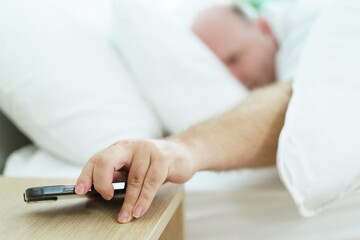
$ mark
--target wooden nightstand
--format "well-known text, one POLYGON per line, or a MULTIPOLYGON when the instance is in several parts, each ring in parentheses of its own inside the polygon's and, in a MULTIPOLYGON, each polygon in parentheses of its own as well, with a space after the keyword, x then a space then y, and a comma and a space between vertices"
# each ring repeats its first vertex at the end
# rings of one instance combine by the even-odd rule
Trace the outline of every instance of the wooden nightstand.
POLYGON ((182 185, 167 183, 161 187, 147 213, 139 219, 136 219, 127 224, 120 224, 116 221, 118 213, 122 204, 123 199, 115 199, 108 202, 102 199, 96 200, 88 200, 84 198, 74 199, 28 204, 24 202, 22 195, 26 188, 38 186, 51 185, 74 184, 76 180, 18 178, 0 177, 0 239, 78 239, 132 239, 136 240, 145 239, 160 239, 183 240, 186 236, 185 232, 184 203, 184 190, 182 185))

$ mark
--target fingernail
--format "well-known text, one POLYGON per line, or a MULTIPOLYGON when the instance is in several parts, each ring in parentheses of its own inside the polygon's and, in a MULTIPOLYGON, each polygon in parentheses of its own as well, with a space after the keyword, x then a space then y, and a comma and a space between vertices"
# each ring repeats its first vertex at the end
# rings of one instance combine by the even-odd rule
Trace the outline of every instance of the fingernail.
POLYGON ((81 194, 85 193, 84 192, 84 185, 81 183, 77 185, 75 189, 76 191, 76 193, 81 194))
POLYGON ((105 200, 111 200, 113 196, 112 195, 104 194, 103 197, 105 200))
POLYGON ((142 207, 140 206, 138 206, 135 211, 133 215, 135 218, 139 218, 141 214, 142 210, 142 207))
POLYGON ((129 217, 129 213, 126 211, 122 211, 120 214, 120 215, 118 219, 119 222, 127 222, 127 221, 129 217))

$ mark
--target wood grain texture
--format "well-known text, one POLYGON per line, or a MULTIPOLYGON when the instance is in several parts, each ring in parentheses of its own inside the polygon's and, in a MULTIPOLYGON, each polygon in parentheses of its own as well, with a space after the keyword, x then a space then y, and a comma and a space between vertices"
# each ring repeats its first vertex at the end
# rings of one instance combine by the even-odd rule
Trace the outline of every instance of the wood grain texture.
POLYGON ((184 200, 178 207, 176 211, 163 232, 159 239, 162 240, 182 240, 186 239, 185 218, 185 213, 184 200))
MULTIPOLYGON (((171 219, 175 221, 179 224, 178 229, 184 229, 183 220, 177 220, 184 216, 178 211, 183 211, 184 190, 182 185, 167 183, 161 187, 147 213, 139 219, 135 219, 131 222, 127 224, 119 224, 117 221, 117 216, 122 205, 123 199, 114 199, 110 201, 106 201, 101 199, 95 200, 88 200, 85 198, 28 204, 24 202, 22 195, 26 188, 38 186, 51 185, 74 184, 76 180, 62 179, 50 179, 10 178, 0 176, 0 239, 150 239, 158 239, 162 234, 166 235, 168 233, 163 232, 171 219)), ((173 231, 174 227, 168 228, 173 231)))

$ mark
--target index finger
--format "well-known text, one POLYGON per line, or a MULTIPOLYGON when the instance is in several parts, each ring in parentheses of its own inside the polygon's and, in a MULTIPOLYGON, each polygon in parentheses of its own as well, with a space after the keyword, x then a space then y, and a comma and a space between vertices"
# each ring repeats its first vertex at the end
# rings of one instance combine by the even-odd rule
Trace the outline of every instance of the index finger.
POLYGON ((115 172, 125 166, 129 167, 132 159, 132 155, 131 146, 120 143, 121 144, 115 144, 111 146, 105 150, 101 152, 98 156, 94 166, 93 177, 93 181, 94 187, 97 192, 101 194, 104 199, 109 200, 113 197, 114 191, 113 185, 111 184, 113 179, 114 172, 115 172))
POLYGON ((124 166, 128 168, 130 162, 132 158, 132 153, 130 149, 129 141, 125 142, 120 141, 116 143, 96 154, 87 162, 78 178, 75 189, 76 193, 81 195, 87 193, 93 184, 96 190, 106 199, 108 199, 106 195, 112 195, 110 191, 113 191, 112 182, 114 172, 120 169, 124 166))
POLYGON ((93 168, 94 168, 95 161, 94 157, 87 162, 83 168, 81 173, 77 180, 75 187, 75 192, 80 195, 83 195, 87 193, 90 189, 92 185, 93 168))

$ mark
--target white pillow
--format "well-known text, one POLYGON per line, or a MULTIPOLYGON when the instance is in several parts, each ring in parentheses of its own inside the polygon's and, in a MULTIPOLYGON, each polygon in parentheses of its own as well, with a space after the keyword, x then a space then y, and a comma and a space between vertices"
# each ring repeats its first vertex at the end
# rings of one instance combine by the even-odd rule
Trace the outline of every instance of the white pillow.
POLYGON ((31 145, 27 145, 17 150, 11 154, 8 158, 3 174, 9 177, 25 177, 48 178, 76 178, 80 175, 83 166, 65 161, 59 161, 59 158, 35 146, 31 145))
POLYGON ((139 87, 150 102, 162 121, 167 131, 171 133, 179 132, 201 121, 220 113, 241 100, 247 93, 243 86, 235 79, 211 50, 206 47, 204 43, 193 34, 189 28, 174 21, 168 16, 161 16, 157 9, 133 0, 114 0, 114 26, 115 44, 127 63, 139 87))
POLYGON ((360 188, 360 113, 359 109, 360 101, 360 2, 356 0, 348 1, 337 1, 336 4, 330 5, 321 13, 312 28, 302 56, 293 87, 293 95, 286 116, 285 126, 282 131, 279 144, 277 165, 282 179, 299 208, 300 212, 303 216, 313 216, 331 203, 351 193, 360 188))
POLYGON ((70 18, 57 9, 47 1, 7 0, 1 0, 0 11, 0 107, 27 136, 37 145, 61 158, 75 163, 82 164, 97 151, 120 139, 127 138, 142 138, 159 137, 162 133, 161 125, 139 93, 123 67, 122 63, 116 53, 105 40, 86 33, 70 18))

